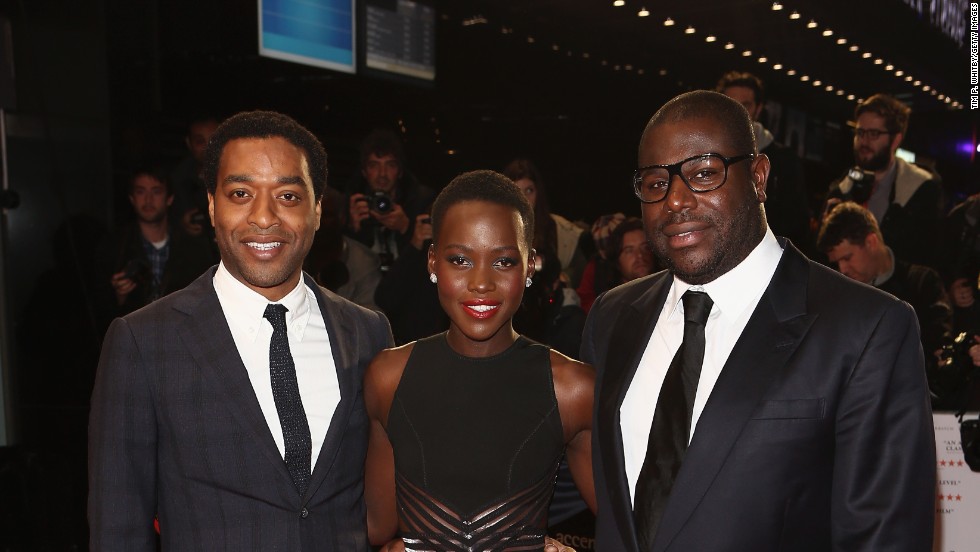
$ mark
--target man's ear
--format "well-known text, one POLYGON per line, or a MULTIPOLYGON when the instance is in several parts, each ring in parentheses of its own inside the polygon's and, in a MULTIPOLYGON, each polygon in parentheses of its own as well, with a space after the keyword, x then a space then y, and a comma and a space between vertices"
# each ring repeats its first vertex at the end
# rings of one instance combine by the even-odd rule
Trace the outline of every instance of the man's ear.
POLYGON ((752 183, 757 197, 760 203, 764 203, 767 199, 766 190, 771 167, 769 158, 764 154, 759 153, 755 158, 752 165, 752 183))
POLYGON ((893 135, 890 146, 892 153, 894 153, 902 143, 904 137, 903 133, 899 132, 893 135))
POLYGON ((209 192, 208 194, 208 211, 212 227, 215 227, 214 209, 215 195, 209 192))
POLYGON ((863 247, 868 248, 876 248, 880 245, 881 241, 879 239, 877 234, 871 231, 865 238, 864 242, 863 247))

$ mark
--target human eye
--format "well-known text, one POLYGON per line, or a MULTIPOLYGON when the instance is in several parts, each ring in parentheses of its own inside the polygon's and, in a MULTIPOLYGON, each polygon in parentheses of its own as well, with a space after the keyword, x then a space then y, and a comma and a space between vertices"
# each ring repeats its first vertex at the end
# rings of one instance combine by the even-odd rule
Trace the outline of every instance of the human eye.
POLYGON ((293 192, 285 192, 280 195, 280 199, 286 202, 291 203, 297 203, 302 199, 299 195, 293 192))
POLYGON ((232 199, 237 200, 243 200, 248 198, 250 194, 246 190, 242 189, 234 189, 229 194, 232 199))
POLYGON ((517 266, 518 262, 516 259, 509 257, 503 257, 494 261, 494 266, 497 268, 509 268, 517 266))
POLYGON ((466 267, 471 265, 470 261, 465 256, 461 255, 451 255, 446 259, 450 264, 459 267, 466 267))

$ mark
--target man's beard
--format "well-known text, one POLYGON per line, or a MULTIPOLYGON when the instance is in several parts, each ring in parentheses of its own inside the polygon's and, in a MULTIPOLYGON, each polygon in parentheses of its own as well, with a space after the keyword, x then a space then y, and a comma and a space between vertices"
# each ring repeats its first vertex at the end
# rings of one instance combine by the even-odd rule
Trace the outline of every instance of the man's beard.
POLYGON ((882 149, 875 151, 873 155, 865 161, 863 161, 857 149, 855 151, 855 158, 858 166, 864 170, 873 171, 879 171, 885 169, 889 164, 891 157, 890 152, 888 148, 882 148, 882 149))

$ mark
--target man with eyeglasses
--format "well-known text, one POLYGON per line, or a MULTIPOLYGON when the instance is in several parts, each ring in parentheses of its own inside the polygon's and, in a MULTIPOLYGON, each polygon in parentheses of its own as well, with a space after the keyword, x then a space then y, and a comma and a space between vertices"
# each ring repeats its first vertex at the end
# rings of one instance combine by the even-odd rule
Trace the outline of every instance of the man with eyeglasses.
POLYGON ((768 228, 764 205, 771 162, 758 152, 748 112, 735 101, 717 92, 695 91, 673 98, 652 117, 641 138, 632 188, 640 201, 646 236, 667 270, 617 287, 596 299, 585 328, 581 357, 597 369, 592 463, 597 497, 596 550, 643 551, 931 551, 934 517, 935 455, 931 413, 915 314, 908 305, 887 294, 855 282, 809 259, 768 228))
POLYGON ((895 156, 907 132, 911 109, 890 95, 876 94, 856 106, 853 141, 854 157, 858 171, 852 171, 831 185, 823 217, 840 201, 848 199, 861 204, 874 214, 885 240, 898 256, 914 263, 935 267, 941 209, 941 185, 939 176, 895 156), (868 175, 862 179, 855 178, 863 173, 868 175))

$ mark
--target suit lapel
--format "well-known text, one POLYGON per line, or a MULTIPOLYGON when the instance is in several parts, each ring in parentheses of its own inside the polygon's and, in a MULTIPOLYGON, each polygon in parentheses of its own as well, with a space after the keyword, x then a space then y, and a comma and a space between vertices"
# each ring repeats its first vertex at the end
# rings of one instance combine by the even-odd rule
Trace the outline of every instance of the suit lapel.
POLYGON ((734 347, 711 393, 700 418, 674 487, 677 492, 672 493, 654 544, 654 550, 658 552, 666 549, 700 502, 727 459, 734 444, 763 396, 801 342, 816 317, 806 313, 806 284, 808 277, 808 261, 791 245, 787 243, 781 260, 771 282, 734 347))
POLYGON ((633 347, 610 346, 606 353, 601 393, 597 407, 598 426, 606 430, 599 432, 600 446, 604 456, 603 460, 606 482, 610 487, 610 496, 623 498, 614 502, 612 516, 617 522, 625 543, 633 543, 632 549, 638 549, 635 527, 625 467, 622 433, 620 423, 620 409, 664 304, 673 278, 667 273, 658 278, 632 303, 623 309, 607 342, 637 344, 633 347))
POLYGON ((292 486, 292 481, 257 399, 246 369, 239 354, 213 286, 214 269, 211 269, 186 288, 190 293, 184 295, 174 308, 187 314, 187 323, 178 327, 177 331, 189 354, 201 368, 202 376, 210 381, 212 387, 225 396, 226 402, 233 415, 251 434, 265 456, 292 486))
POLYGON ((360 391, 361 382, 358 377, 358 353, 357 349, 360 339, 354 326, 348 322, 341 311, 342 305, 327 297, 313 280, 304 273, 305 282, 314 291, 328 334, 340 392, 340 400, 332 417, 312 475, 307 497, 313 496, 335 460, 340 449, 352 411, 360 391))

